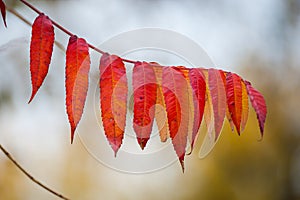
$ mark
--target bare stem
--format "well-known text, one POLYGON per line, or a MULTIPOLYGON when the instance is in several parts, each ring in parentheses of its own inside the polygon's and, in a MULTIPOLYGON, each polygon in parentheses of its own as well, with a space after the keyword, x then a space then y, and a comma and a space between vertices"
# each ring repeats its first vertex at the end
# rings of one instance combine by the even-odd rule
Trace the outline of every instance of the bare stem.
MULTIPOLYGON (((58 23, 51 19, 50 20, 52 21, 53 25, 57 27, 59 29, 64 32, 68 35, 71 36, 76 35, 74 34, 62 26, 58 23)), ((42 12, 31 4, 29 3, 25 0, 20 0, 21 2, 38 14, 42 14, 44 12, 42 12)), ((88 44, 89 48, 90 48, 101 54, 107 53, 106 52, 100 49, 89 43, 88 44)), ((122 58, 123 61, 129 63, 135 64, 137 62, 132 60, 122 58)))
POLYGON ((58 193, 46 186, 44 184, 37 180, 22 167, 21 166, 10 154, 0 143, 0 148, 1 150, 14 165, 23 173, 32 181, 40 186, 51 193, 60 198, 65 200, 69 200, 70 199, 58 193))

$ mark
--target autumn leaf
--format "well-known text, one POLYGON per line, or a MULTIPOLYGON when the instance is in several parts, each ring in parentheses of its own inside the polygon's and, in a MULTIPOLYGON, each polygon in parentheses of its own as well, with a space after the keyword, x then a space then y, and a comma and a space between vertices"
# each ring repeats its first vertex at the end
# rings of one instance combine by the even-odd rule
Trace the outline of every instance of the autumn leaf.
POLYGON ((127 100, 128 90, 126 72, 124 64, 121 58, 115 55, 103 54, 100 61, 100 84, 99 82, 100 90, 100 101, 102 116, 102 120, 106 136, 116 156, 117 153, 122 143, 125 127, 127 100))
POLYGON ((188 116, 188 112, 186 112, 189 108, 188 103, 188 99, 187 92, 188 94, 187 82, 185 78, 183 73, 178 68, 174 67, 164 67, 163 69, 162 82, 163 92, 166 105, 168 122, 170 134, 174 148, 181 164, 183 171, 184 169, 184 159, 186 150, 188 126, 189 122, 188 116))
POLYGON ((183 66, 177 66, 176 69, 180 71, 183 75, 186 81, 187 89, 187 93, 186 93, 188 100, 188 110, 184 111, 188 113, 188 130, 187 134, 188 140, 190 143, 190 152, 186 154, 189 155, 192 153, 193 149, 192 143, 193 137, 194 119, 195 112, 194 107, 193 90, 190 83, 189 73, 190 69, 183 66))
MULTIPOLYGON (((226 108, 226 118, 227 118, 231 128, 232 132, 234 132, 234 128, 235 126, 232 119, 231 114, 230 114, 228 106, 226 108)), ((221 70, 219 70, 225 87, 225 89, 227 84, 226 81, 226 74, 228 73, 221 70)))
POLYGON ((242 89, 242 109, 241 126, 241 131, 244 131, 246 125, 248 120, 249 106, 249 102, 247 90, 246 86, 243 80, 241 81, 242 89))
POLYGON ((32 89, 32 93, 30 99, 28 103, 32 101, 37 92, 41 86, 48 72, 52 54, 54 42, 54 28, 51 21, 48 17, 41 13, 35 20, 32 26, 32 35, 30 47, 30 67, 31 75, 32 89))
POLYGON ((7 27, 6 20, 6 7, 4 2, 2 1, 4 0, 0 0, 0 6, 2 18, 4 23, 5 27, 7 27))
POLYGON ((69 122, 71 126, 71 144, 74 138, 74 133, 79 122, 81 118, 83 111, 87 94, 89 80, 88 79, 90 66, 89 47, 85 40, 74 35, 70 37, 66 53, 66 78, 65 82, 66 90, 66 103, 67 111, 69 122))
POLYGON ((152 129, 155 111, 156 97, 157 89, 156 78, 155 73, 152 66, 145 62, 137 62, 133 69, 133 74, 132 79, 134 95, 134 110, 133 127, 136 134, 138 142, 142 150, 146 145, 147 141, 149 140, 152 129))
POLYGON ((162 73, 163 67, 158 65, 157 63, 150 63, 154 66, 153 67, 155 73, 157 85, 157 93, 156 100, 155 113, 155 117, 157 125, 159 132, 161 142, 166 142, 167 140, 170 136, 167 119, 166 108, 166 106, 163 94, 162 83, 162 73))
POLYGON ((193 119, 194 117, 192 133, 191 148, 191 152, 192 152, 200 126, 203 117, 205 105, 206 88, 206 84, 204 76, 202 73, 201 69, 197 68, 192 68, 194 69, 190 69, 189 74, 190 84, 192 88, 193 94, 194 111, 193 115, 194 113, 193 119))
MULTIPOLYGON (((107 53, 88 43, 83 38, 79 38, 58 23, 51 20, 28 2, 20 1, 39 14, 32 26, 32 34, 30 46, 30 68, 32 91, 28 104, 33 100, 44 81, 48 73, 52 55, 54 42, 54 26, 71 36, 68 45, 66 53, 65 81, 66 95, 66 109, 71 129, 71 144, 73 141, 75 132, 83 113, 89 85, 89 77, 90 63, 89 47, 102 55, 99 66, 100 74, 99 86, 100 90, 100 102, 102 122, 106 137, 116 156, 122 144, 126 123, 128 84, 124 62, 135 64, 132 75, 133 95, 133 128, 137 136, 137 141, 143 150, 151 136, 154 117, 157 124, 161 141, 166 142, 168 138, 171 138, 173 146, 184 172, 184 161, 189 140, 192 152, 198 136, 201 123, 204 119, 207 128, 207 132, 200 149, 199 156, 204 157, 211 151, 219 138, 226 116, 233 131, 235 126, 238 134, 244 130, 248 120, 249 110, 249 98, 257 116, 261 134, 263 137, 267 111, 266 103, 262 94, 252 86, 249 82, 244 80, 237 74, 216 69, 195 68, 191 69, 182 66, 174 67, 162 66, 154 62, 149 63, 131 60, 107 53)), ((6 6, 3 0, 0 0, 0 10, 5 27, 7 27, 6 20, 6 6)))
POLYGON ((205 77, 206 82, 206 86, 205 103, 204 112, 203 116, 206 126, 207 132, 205 137, 202 143, 199 153, 199 157, 202 158, 203 158, 210 153, 214 146, 216 142, 215 135, 216 137, 214 125, 214 120, 213 109, 212 100, 208 84, 208 71, 206 70, 204 70, 202 71, 205 77))
POLYGON ((263 136, 264 130, 264 126, 266 118, 267 110, 266 103, 264 98, 261 93, 254 88, 252 86, 250 82, 246 81, 245 82, 248 94, 249 95, 252 106, 254 109, 256 113, 259 124, 261 135, 262 136, 263 136))
POLYGON ((213 108, 215 132, 216 136, 215 135, 215 140, 217 140, 221 131, 223 124, 226 112, 226 96, 225 87, 222 78, 222 71, 220 71, 216 69, 211 68, 209 69, 208 70, 208 82, 211 98, 213 108))
POLYGON ((237 131, 240 136, 241 127, 242 109, 242 87, 241 80, 240 76, 230 72, 228 72, 226 76, 226 89, 227 103, 230 114, 237 131))

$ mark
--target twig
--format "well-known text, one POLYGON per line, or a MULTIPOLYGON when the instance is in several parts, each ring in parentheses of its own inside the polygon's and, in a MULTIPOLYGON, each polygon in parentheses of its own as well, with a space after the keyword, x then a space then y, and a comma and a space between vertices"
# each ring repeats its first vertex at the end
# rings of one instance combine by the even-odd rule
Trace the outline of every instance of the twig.
POLYGON ((37 180, 22 167, 21 166, 10 154, 0 143, 0 148, 5 155, 6 155, 8 159, 12 161, 15 166, 23 173, 32 181, 40 186, 51 193, 60 198, 66 200, 70 200, 70 199, 58 193, 46 186, 44 184, 37 180))
MULTIPOLYGON (((6 10, 14 15, 26 24, 31 27, 32 25, 32 23, 26 19, 19 13, 15 10, 6 6, 6 10)), ((55 40, 55 44, 58 48, 64 52, 65 52, 65 49, 63 45, 59 42, 55 40)))
MULTIPOLYGON (((55 21, 49 18, 52 22, 54 26, 55 26, 59 29, 64 32, 68 35, 71 36, 76 35, 74 34, 65 28, 55 21)), ((24 0, 20 0, 21 2, 38 14, 42 14, 43 12, 38 9, 31 4, 24 0)), ((90 48, 101 54, 107 53, 106 52, 100 49, 89 43, 88 44, 89 48, 90 48)), ((123 61, 126 62, 134 64, 138 61, 135 61, 127 59, 122 58, 123 61)))

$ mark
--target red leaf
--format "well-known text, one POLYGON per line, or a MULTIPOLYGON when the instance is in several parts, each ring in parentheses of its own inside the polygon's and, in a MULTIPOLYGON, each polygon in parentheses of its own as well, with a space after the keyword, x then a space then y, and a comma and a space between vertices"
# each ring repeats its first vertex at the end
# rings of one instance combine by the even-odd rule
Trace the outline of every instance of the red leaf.
POLYGON ((42 14, 37 17, 32 26, 32 35, 30 47, 30 68, 31 74, 32 90, 32 94, 29 103, 32 101, 38 90, 41 86, 48 72, 52 54, 54 42, 54 29, 51 21, 48 17, 42 14))
MULTIPOLYGON (((230 114, 228 106, 227 105, 226 112, 226 118, 228 119, 232 132, 234 131, 234 126, 235 126, 232 119, 231 114, 230 114)), ((227 87, 226 84, 226 74, 228 73, 221 70, 219 70, 221 73, 221 75, 225 88, 227 87)))
POLYGON ((261 135, 263 136, 265 120, 266 120, 267 109, 265 100, 261 93, 254 88, 252 86, 250 82, 246 81, 245 82, 247 89, 248 95, 249 95, 252 106, 254 109, 257 115, 257 117, 259 124, 261 135))
POLYGON ((81 38, 77 38, 77 36, 71 36, 68 45, 66 55, 66 78, 65 82, 66 90, 66 103, 67 111, 69 122, 71 126, 71 144, 73 141, 74 133, 82 115, 85 102, 87 94, 89 80, 88 80, 90 65, 89 49, 88 45, 85 40, 81 38))
POLYGON ((147 141, 149 140, 152 129, 155 111, 156 97, 157 89, 156 78, 155 73, 152 66, 145 62, 141 63, 142 62, 137 62, 133 69, 133 75, 132 82, 133 80, 134 102, 134 112, 133 127, 136 133, 139 144, 143 150, 146 145, 147 141))
POLYGON ((192 88, 193 92, 194 111, 194 115, 193 117, 194 119, 192 132, 191 151, 192 152, 200 126, 203 116, 205 104, 206 87, 206 83, 203 75, 201 69, 195 68, 191 69, 190 68, 189 74, 190 84, 192 88))
POLYGON ((242 114, 242 91, 241 78, 237 75, 233 73, 229 72, 226 77, 226 86, 227 102, 228 108, 232 119, 238 133, 240 135, 241 122, 242 114))
POLYGON ((0 0, 0 6, 2 18, 4 23, 5 27, 7 27, 6 20, 6 7, 4 2, 2 1, 4 0, 0 0))
POLYGON ((117 152, 121 146, 124 134, 126 119, 126 111, 128 90, 126 72, 124 64, 121 58, 115 55, 103 54, 100 61, 100 84, 99 82, 100 90, 100 96, 101 100, 100 102, 101 106, 102 118, 104 129, 106 136, 111 146, 114 151, 116 156, 117 152))
POLYGON ((221 131, 223 124, 226 112, 226 96, 225 87, 222 78, 222 74, 223 72, 216 69, 210 68, 212 69, 208 69, 208 83, 211 96, 212 100, 215 128, 215 133, 216 135, 215 140, 217 140, 221 131))
POLYGON ((174 67, 163 67, 163 75, 162 84, 164 97, 166 105, 168 121, 170 134, 174 148, 181 164, 183 171, 184 169, 184 158, 186 150, 188 126, 189 122, 188 116, 188 112, 186 112, 189 108, 188 99, 187 92, 188 94, 187 82, 185 78, 183 73, 178 68, 174 67))
POLYGON ((166 106, 163 94, 162 83, 162 73, 163 67, 160 66, 156 63, 151 63, 153 66, 154 64, 153 68, 155 73, 157 85, 157 94, 155 110, 155 116, 157 125, 159 132, 161 142, 166 142, 167 140, 170 136, 167 119, 166 108, 166 106))

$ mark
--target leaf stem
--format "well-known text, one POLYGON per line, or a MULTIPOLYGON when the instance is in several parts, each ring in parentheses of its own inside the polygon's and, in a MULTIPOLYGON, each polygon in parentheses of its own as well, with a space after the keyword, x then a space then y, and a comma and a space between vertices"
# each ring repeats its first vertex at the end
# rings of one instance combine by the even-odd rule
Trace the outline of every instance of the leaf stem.
POLYGON ((0 148, 1 150, 14 165, 23 173, 32 181, 40 186, 54 195, 62 199, 66 200, 70 200, 70 199, 66 197, 61 194, 58 193, 46 186, 44 184, 37 180, 28 172, 16 161, 4 147, 0 144, 0 148))
MULTIPOLYGON (((74 34, 65 28, 55 21, 49 18, 52 22, 54 26, 55 26, 59 29, 65 33, 70 36, 73 36, 74 34)), ((42 12, 31 4, 26 1, 27 0, 20 0, 20 2, 21 2, 38 14, 39 14, 39 15, 43 13, 44 12, 42 12)), ((106 52, 100 49, 89 43, 88 44, 89 48, 90 48, 99 53, 102 54, 106 53, 106 52)), ((135 61, 127 59, 122 58, 123 62, 125 62, 134 64, 138 61, 135 61)))

